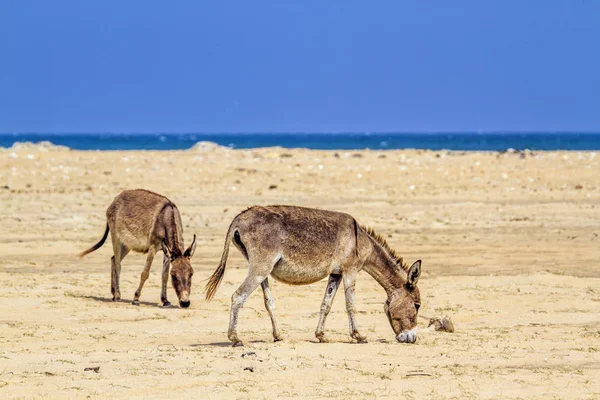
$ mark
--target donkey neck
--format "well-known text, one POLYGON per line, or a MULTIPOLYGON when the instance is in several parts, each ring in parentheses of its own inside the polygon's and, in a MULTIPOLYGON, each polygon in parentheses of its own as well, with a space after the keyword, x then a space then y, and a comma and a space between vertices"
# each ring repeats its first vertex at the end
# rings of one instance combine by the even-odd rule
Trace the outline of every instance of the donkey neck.
POLYGON ((182 230, 179 222, 178 214, 178 210, 174 204, 169 202, 165 207, 170 208, 170 212, 166 213, 164 218, 165 232, 165 238, 167 245, 171 250, 173 254, 182 255, 184 251, 184 245, 182 235, 182 230))
POLYGON ((388 254, 387 250, 380 245, 373 239, 369 238, 372 249, 364 265, 364 270, 376 280, 383 288, 389 297, 393 291, 405 285, 406 281, 401 275, 400 269, 398 268, 396 260, 388 254))
POLYGON ((167 235, 165 239, 166 242, 168 247, 171 251, 173 255, 183 255, 184 251, 184 246, 183 241, 177 236, 179 235, 167 235))

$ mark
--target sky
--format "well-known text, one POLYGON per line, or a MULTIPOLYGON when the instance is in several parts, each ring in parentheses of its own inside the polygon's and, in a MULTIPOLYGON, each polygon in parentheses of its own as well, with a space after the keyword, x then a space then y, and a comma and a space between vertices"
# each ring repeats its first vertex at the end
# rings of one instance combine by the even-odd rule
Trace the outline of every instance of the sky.
POLYGON ((394 132, 479 131, 600 131, 600 0, 380 1, 254 1, 54 0, 1 0, 0 5, 0 132, 394 132))

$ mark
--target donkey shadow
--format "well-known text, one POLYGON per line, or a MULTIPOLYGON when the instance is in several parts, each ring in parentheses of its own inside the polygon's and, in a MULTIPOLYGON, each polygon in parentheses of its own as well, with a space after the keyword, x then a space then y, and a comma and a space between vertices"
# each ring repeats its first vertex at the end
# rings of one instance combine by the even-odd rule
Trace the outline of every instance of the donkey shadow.
MULTIPOLYGON (((132 300, 122 299, 117 301, 113 301, 113 299, 109 297, 94 296, 88 295, 73 295, 72 297, 92 300, 105 303, 124 303, 132 305, 132 300)), ((156 303, 144 301, 140 301, 138 305, 150 306, 167 309, 177 309, 180 308, 172 304, 165 307, 159 304, 161 303, 156 303)))
POLYGON ((232 342, 228 341, 229 342, 223 342, 203 343, 199 343, 188 345, 191 347, 203 347, 207 346, 216 347, 230 347, 232 346, 232 342))
MULTIPOLYGON (((232 342, 231 341, 223 342, 201 343, 197 343, 189 345, 191 347, 203 347, 207 346, 214 347, 232 347, 233 342, 232 344, 232 342)), ((265 344, 270 342, 263 340, 251 340, 246 342, 256 344, 265 344)), ((246 347, 240 347, 243 349, 246 347)))

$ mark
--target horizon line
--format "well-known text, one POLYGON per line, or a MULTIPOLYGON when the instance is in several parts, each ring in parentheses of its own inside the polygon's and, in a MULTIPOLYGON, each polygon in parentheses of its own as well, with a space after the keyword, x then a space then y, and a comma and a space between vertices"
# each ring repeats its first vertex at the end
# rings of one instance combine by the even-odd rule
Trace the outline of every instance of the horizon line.
POLYGON ((565 134, 600 134, 600 130, 558 130, 556 131, 548 130, 449 130, 437 130, 433 131, 253 131, 203 131, 199 132, 189 131, 147 131, 61 131, 38 132, 34 131, 12 132, 0 132, 0 135, 6 136, 25 135, 80 135, 84 134, 95 135, 201 135, 311 135, 346 135, 350 134, 355 135, 404 135, 437 134, 453 135, 468 134, 517 134, 521 135, 552 134, 560 135, 565 134))

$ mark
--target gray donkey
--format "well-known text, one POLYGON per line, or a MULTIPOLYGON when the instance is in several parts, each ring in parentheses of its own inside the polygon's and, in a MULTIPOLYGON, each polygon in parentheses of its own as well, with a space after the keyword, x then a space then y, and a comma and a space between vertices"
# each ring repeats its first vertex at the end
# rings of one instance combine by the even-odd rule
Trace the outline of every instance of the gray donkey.
POLYGON ((359 271, 364 270, 376 280, 388 294, 384 309, 398 342, 414 343, 416 339, 417 316, 420 305, 420 294, 416 285, 421 272, 421 260, 417 261, 409 268, 384 239, 370 228, 359 226, 353 217, 343 213, 292 206, 254 206, 236 216, 229 227, 220 264, 206 285, 206 299, 211 300, 224 276, 230 241, 234 243, 249 263, 248 275, 239 288, 233 293, 228 335, 234 346, 244 345, 237 336, 238 313, 249 295, 260 285, 263 289, 264 303, 271 319, 275 342, 282 338, 274 313, 274 303, 269 290, 269 275, 278 280, 292 285, 311 284, 329 276, 316 333, 319 342, 326 342, 324 324, 340 282, 344 281, 347 311, 349 319, 350 335, 359 342, 366 342, 366 337, 359 333, 355 315, 355 280, 359 271))
POLYGON ((139 189, 124 191, 116 197, 106 211, 107 223, 104 235, 100 241, 89 249, 78 255, 82 257, 100 248, 104 243, 110 230, 114 254, 111 259, 111 291, 113 295, 113 301, 118 301, 121 297, 119 285, 119 279, 121 268, 121 262, 130 250, 142 253, 148 253, 145 267, 142 273, 139 286, 134 295, 133 304, 139 305, 139 298, 144 284, 148 277, 154 256, 161 248, 164 254, 162 274, 162 283, 161 300, 164 306, 171 305, 167 298, 167 284, 170 266, 170 271, 172 283, 178 297, 180 306, 186 309, 191 304, 189 300, 193 270, 190 261, 196 247, 196 234, 194 236, 192 244, 184 251, 181 217, 177 208, 170 200, 163 196, 146 190, 139 189))

